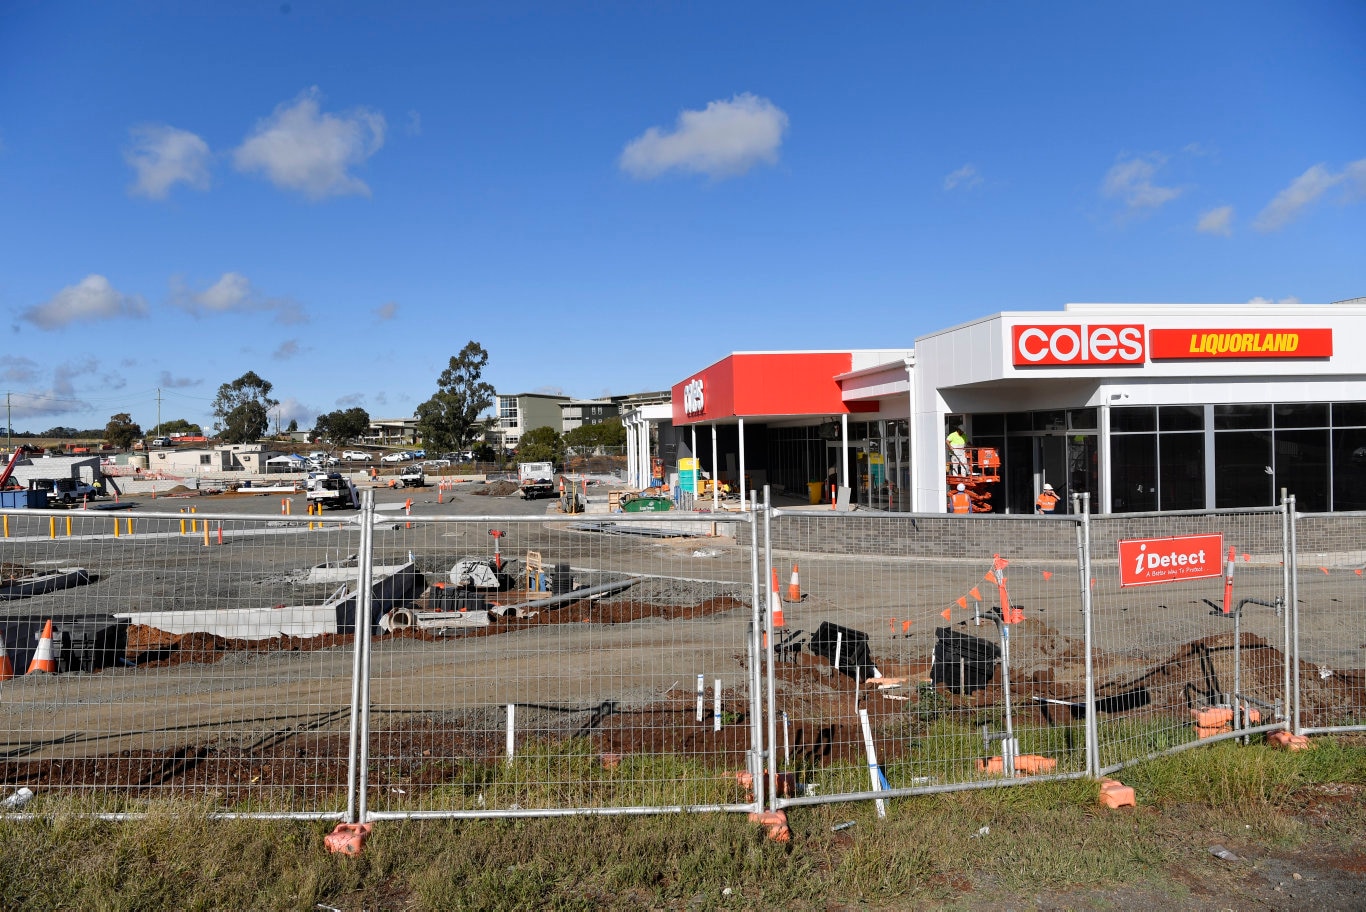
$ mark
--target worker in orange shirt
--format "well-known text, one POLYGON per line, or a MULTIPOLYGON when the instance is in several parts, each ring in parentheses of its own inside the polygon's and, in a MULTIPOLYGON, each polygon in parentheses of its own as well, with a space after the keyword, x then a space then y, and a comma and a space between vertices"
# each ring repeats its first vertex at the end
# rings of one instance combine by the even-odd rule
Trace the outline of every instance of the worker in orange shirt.
POLYGON ((1036 500, 1036 513, 1041 514, 1053 514, 1055 511, 1060 498, 1054 490, 1051 484, 1045 483, 1041 492, 1036 500))
POLYGON ((971 498, 966 489, 965 484, 959 483, 955 491, 949 497, 951 511, 956 514, 966 514, 971 512, 971 498))

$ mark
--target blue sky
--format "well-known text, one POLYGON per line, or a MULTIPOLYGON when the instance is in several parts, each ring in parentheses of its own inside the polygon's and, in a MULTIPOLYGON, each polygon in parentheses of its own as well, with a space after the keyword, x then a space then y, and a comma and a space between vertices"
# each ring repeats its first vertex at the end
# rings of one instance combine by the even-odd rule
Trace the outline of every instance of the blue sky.
POLYGON ((273 383, 283 422, 360 404, 375 417, 409 416, 469 339, 489 350, 486 378, 501 392, 548 391, 583 397, 666 388, 734 350, 909 347, 917 336, 1006 309, 1057 309, 1069 301, 1325 303, 1366 294, 1366 3, 880 4, 562 3, 63 3, 10 0, 0 6, 0 302, 10 332, 0 370, 17 430, 98 426, 125 410, 149 431, 160 415, 209 423, 216 388, 252 369, 273 383))

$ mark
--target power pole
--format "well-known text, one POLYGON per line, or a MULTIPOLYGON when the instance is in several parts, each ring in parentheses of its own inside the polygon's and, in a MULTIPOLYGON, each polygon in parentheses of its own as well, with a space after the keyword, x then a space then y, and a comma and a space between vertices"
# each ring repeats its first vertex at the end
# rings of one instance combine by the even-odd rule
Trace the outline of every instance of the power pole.
POLYGON ((11 452, 13 451, 12 440, 11 392, 6 392, 7 419, 6 423, 7 441, 7 449, 11 452))
POLYGON ((157 424, 156 433, 154 436, 161 437, 161 402, 162 400, 160 388, 157 388, 157 424))

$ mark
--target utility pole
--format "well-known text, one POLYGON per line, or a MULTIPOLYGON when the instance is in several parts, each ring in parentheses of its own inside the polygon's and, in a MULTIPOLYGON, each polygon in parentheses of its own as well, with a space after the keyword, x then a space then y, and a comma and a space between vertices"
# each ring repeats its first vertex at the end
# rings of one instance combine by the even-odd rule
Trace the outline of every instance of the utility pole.
POLYGON ((161 407, 162 397, 160 388, 157 388, 157 424, 156 433, 154 436, 161 437, 161 407))
POLYGON ((7 391, 6 396, 7 419, 6 424, 7 449, 13 453, 12 436, 11 394, 7 391))

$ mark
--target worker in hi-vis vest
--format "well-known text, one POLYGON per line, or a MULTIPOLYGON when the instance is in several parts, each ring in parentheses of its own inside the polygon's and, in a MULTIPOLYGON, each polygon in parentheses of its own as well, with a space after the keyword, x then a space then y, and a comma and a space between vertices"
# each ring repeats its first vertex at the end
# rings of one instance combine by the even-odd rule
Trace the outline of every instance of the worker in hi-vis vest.
POLYGON ((1054 513, 1060 498, 1054 490, 1051 484, 1045 483, 1041 492, 1036 500, 1036 513, 1043 514, 1050 514, 1054 513))
POLYGON ((964 484, 960 483, 950 497, 950 503, 951 511, 956 514, 966 514, 971 512, 971 497, 967 492, 964 484))

